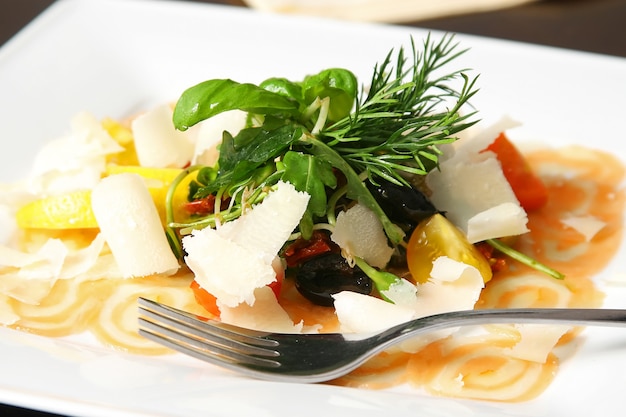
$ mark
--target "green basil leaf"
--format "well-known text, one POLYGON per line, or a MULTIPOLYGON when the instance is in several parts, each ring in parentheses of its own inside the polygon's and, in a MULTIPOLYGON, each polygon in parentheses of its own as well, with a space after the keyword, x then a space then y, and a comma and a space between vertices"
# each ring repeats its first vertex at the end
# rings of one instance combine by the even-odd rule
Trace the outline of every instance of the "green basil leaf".
POLYGON ((213 79, 198 84, 184 91, 175 106, 173 120, 176 129, 183 131, 201 121, 226 111, 237 110, 260 114, 273 114, 292 115, 297 114, 298 104, 284 96, 248 83, 239 83, 229 79, 213 79))
POLYGON ((234 138, 229 135, 225 135, 220 151, 220 157, 218 162, 220 167, 220 172, 230 173, 235 181, 249 175, 253 170, 266 162, 274 159, 282 153, 295 141, 302 135, 301 130, 292 124, 286 124, 273 130, 267 130, 262 127, 257 127, 244 129, 234 138))
POLYGON ((304 213, 299 223, 299 229, 301 236, 304 240, 309 240, 312 236, 314 228, 314 222, 312 213, 307 209, 304 213))
POLYGON ((275 93, 294 100, 299 103, 303 103, 303 99, 302 88, 299 84, 291 81, 285 78, 270 78, 262 82, 259 87, 275 93))
POLYGON ((357 80, 354 74, 349 70, 338 68, 324 70, 317 74, 308 76, 304 79, 302 88, 305 101, 309 104, 314 101, 317 97, 321 98, 330 97, 330 105, 328 119, 331 121, 337 121, 349 115, 354 105, 357 96, 358 88, 357 80))
POLYGON ((293 184, 298 191, 306 192, 311 196, 309 202, 307 209, 313 214, 317 216, 322 216, 326 214, 327 206, 327 196, 325 187, 335 188, 337 183, 332 167, 327 161, 309 154, 305 154, 293 151, 289 151, 284 156, 282 161, 284 165, 285 169, 282 179, 293 184))

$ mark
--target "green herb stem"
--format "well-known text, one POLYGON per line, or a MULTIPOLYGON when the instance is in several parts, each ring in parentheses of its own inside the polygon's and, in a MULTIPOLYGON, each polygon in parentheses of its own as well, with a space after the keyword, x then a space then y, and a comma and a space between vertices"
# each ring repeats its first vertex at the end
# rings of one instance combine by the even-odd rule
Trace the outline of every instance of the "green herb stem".
POLYGON ((380 220, 387 236, 393 244, 397 245, 404 239, 405 235, 404 231, 398 226, 391 221, 374 198, 360 177, 348 163, 347 161, 331 148, 319 140, 311 136, 302 136, 301 141, 309 145, 311 153, 326 160, 334 167, 340 170, 346 178, 347 182, 347 196, 352 199, 364 205, 374 212, 380 220))
POLYGON ((486 241, 493 247, 504 254, 536 270, 544 273, 556 279, 564 279, 565 275, 554 269, 549 267, 533 258, 518 251, 496 239, 490 239, 486 241))
POLYGON ((394 302, 384 295, 384 292, 388 290, 395 283, 400 281, 399 277, 389 272, 379 270, 371 266, 363 259, 359 257, 354 257, 355 264, 371 279, 382 298, 387 301, 392 303, 394 302))

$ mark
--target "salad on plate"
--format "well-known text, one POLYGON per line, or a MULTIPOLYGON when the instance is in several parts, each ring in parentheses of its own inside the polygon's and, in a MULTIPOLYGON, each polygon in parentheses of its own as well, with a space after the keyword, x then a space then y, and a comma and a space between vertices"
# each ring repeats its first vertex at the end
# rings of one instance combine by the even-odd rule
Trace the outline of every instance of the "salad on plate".
MULTIPOLYGON (((620 187, 625 172, 621 162, 607 153, 582 147, 524 149, 507 136, 519 123, 507 117, 492 126, 482 126, 470 99, 479 92, 469 69, 447 70, 464 51, 451 35, 437 40, 430 37, 390 52, 375 66, 371 80, 360 80, 347 68, 328 68, 295 81, 277 76, 255 84, 213 78, 186 89, 174 103, 165 103, 123 120, 99 119, 85 111, 73 117, 69 134, 46 144, 35 157, 31 176, 15 183, 1 184, 0 322, 6 326, 51 337, 61 337, 89 332, 105 345, 135 353, 152 355, 172 353, 137 334, 136 299, 143 296, 196 314, 245 327, 282 332, 375 332, 414 318, 442 312, 478 308, 535 307, 599 307, 603 296, 591 278, 608 263, 621 240, 624 197, 620 187)), ((555 375, 561 354, 582 329, 569 326, 517 325, 480 326, 437 332, 390 349, 334 384, 372 388, 409 384, 437 395, 504 401, 520 401, 538 396, 555 375)))

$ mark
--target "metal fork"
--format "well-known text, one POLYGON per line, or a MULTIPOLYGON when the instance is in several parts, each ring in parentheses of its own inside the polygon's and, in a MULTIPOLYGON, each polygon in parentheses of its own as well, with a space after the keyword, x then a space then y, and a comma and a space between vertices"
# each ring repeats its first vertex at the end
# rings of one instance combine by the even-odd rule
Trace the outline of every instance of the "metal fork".
POLYGON ((372 357, 393 345, 422 334, 442 329, 469 325, 507 323, 529 323, 616 326, 626 326, 626 309, 504 309, 459 311, 421 318, 396 326, 374 335, 333 334, 283 334, 251 330, 200 317, 144 298, 139 298, 139 334, 167 347, 218 366, 257 378, 266 380, 310 383, 328 381, 344 375, 355 369, 372 357))

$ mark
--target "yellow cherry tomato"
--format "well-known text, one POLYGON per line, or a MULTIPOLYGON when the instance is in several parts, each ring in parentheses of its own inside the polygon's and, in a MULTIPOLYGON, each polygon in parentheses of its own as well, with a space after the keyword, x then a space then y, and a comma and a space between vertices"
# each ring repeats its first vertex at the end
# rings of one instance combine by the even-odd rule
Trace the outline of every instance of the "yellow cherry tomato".
POLYGON ((436 214, 421 222, 412 233, 407 248, 407 264, 413 278, 416 282, 423 283, 429 280, 433 263, 438 257, 445 256, 457 261, 476 267, 481 274, 485 283, 492 278, 492 272, 489 262, 475 246, 470 243, 461 231, 441 214, 436 214))

